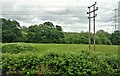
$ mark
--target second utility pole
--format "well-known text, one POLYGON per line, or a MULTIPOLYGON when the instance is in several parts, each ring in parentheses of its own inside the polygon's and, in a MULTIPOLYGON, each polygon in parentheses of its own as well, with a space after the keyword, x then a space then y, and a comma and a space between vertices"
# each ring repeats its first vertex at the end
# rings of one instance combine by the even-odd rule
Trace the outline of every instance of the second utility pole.
POLYGON ((119 10, 115 8, 113 11, 114 11, 114 20, 115 32, 117 29, 117 10, 119 10))
POLYGON ((89 8, 89 12, 86 13, 89 14, 89 18, 88 16, 89 22, 89 51, 91 48, 90 49, 91 42, 91 38, 90 34, 91 36, 90 31, 91 27, 90 29, 91 25, 90 27, 91 21, 90 23, 91 20, 89 19, 93 18, 94 31, 94 51, 96 51, 95 44, 97 43, 95 42, 96 40, 95 27, 95 16, 96 18, 97 14, 95 14, 95 11, 99 10, 98 9, 98 7, 95 8, 95 6, 97 3, 98 2, 94 2, 96 3, 88 7, 89 8), (93 11, 90 11, 90 8, 93 7, 93 11), (91 18, 90 15, 92 12, 93 14, 93 16, 91 18))

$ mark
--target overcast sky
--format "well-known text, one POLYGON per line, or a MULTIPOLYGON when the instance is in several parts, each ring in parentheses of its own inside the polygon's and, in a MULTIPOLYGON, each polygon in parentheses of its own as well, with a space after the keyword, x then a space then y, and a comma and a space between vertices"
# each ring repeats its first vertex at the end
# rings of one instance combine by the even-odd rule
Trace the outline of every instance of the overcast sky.
MULTIPOLYGON (((63 31, 68 32, 75 32, 88 31, 88 18, 87 20, 88 15, 86 13, 88 12, 88 8, 87 7, 95 3, 95 1, 97 2, 96 8, 97 6, 99 9, 96 13, 99 15, 96 18, 96 31, 102 29, 108 32, 113 32, 114 28, 112 25, 111 17, 113 16, 113 11, 112 11, 115 7, 117 8, 119 0, 5 0, 0 0, 0 17, 8 18, 9 19, 13 19, 19 21, 21 26, 26 25, 24 26, 29 26, 33 24, 40 24, 46 22, 44 21, 49 21, 53 22, 54 25, 58 25, 62 26, 63 30, 63 31)), ((92 26, 91 26, 92 28, 94 27, 92 26)))

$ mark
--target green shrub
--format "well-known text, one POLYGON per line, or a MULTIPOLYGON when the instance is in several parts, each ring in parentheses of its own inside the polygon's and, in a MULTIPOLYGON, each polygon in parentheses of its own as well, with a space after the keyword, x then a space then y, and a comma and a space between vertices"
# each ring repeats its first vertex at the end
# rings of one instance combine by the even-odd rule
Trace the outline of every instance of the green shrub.
POLYGON ((39 58, 33 55, 29 55, 23 56, 23 55, 19 57, 11 56, 4 56, 3 54, 2 61, 2 72, 3 76, 10 75, 18 75, 22 76, 20 75, 24 76, 30 74, 37 74, 38 70, 40 66, 40 62, 41 63, 39 58))
POLYGON ((35 48, 34 47, 30 45, 24 44, 20 45, 22 44, 10 44, 2 46, 2 53, 18 53, 28 51, 35 51, 37 49, 35 48))
POLYGON ((92 54, 88 52, 82 51, 81 54, 74 55, 62 56, 61 56, 57 54, 50 54, 44 57, 44 61, 47 66, 48 67, 46 67, 48 71, 46 72, 49 74, 57 74, 64 75, 65 73, 65 76, 69 76, 73 75, 78 76, 78 75, 83 76, 89 76, 87 75, 94 76, 92 75, 99 76, 110 76, 117 75, 117 71, 118 67, 117 62, 118 62, 117 58, 112 59, 108 57, 105 57, 100 54, 92 54), (112 64, 107 63, 109 62, 112 64))
POLYGON ((33 54, 29 55, 30 54, 26 55, 16 56, 5 54, 2 57, 2 70, 3 76, 10 74, 15 75, 23 75, 21 76, 27 75, 29 76, 34 74, 35 75, 39 75, 44 74, 46 76, 50 76, 48 75, 54 76, 58 75, 63 76, 96 76, 117 76, 119 74, 118 65, 117 66, 118 61, 117 57, 113 57, 107 56, 100 54, 91 53, 86 51, 82 51, 80 52, 82 53, 74 55, 76 54, 65 55, 61 54, 50 53, 41 57, 38 56, 33 54))

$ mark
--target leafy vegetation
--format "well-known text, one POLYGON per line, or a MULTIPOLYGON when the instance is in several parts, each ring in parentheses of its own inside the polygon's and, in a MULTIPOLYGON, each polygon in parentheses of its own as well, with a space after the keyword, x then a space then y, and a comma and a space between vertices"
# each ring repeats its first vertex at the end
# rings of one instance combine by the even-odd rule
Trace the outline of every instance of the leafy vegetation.
POLYGON ((0 19, 1 22, 0 26, 2 26, 2 42, 13 42, 20 41, 20 39, 19 39, 22 35, 20 28, 21 28, 19 22, 15 21, 16 20, 11 21, 10 19, 7 20, 3 18, 0 19))
MULTIPOLYGON (((23 42, 40 43, 57 43, 74 44, 88 44, 89 40, 88 38, 89 34, 88 32, 82 32, 78 33, 64 32, 62 31, 62 27, 57 25, 55 25, 51 22, 44 22, 43 24, 35 25, 37 24, 33 25, 32 25, 28 27, 23 26, 22 28, 19 23, 20 22, 18 22, 14 20, 12 20, 1 18, 0 21, 2 21, 2 25, 1 24, 0 26, 2 26, 2 35, 3 35, 2 38, 3 42, 23 42)), ((98 44, 113 45, 111 44, 118 45, 120 42, 120 32, 118 31, 114 31, 114 33, 110 34, 104 31, 104 30, 100 30, 96 32, 96 43, 98 44)), ((91 32, 91 42, 93 45, 94 36, 91 32)))
POLYGON ((40 55, 34 53, 34 54, 29 53, 27 54, 9 54, 7 53, 3 54, 2 59, 2 69, 3 75, 36 75, 51 75, 53 76, 60 75, 64 76, 63 75, 67 76, 74 75, 83 75, 81 76, 88 75, 86 76, 90 75, 105 76, 107 75, 112 76, 116 76, 118 75, 120 70, 119 71, 118 63, 117 65, 118 61, 117 56, 112 56, 106 55, 99 53, 94 53, 86 51, 81 51, 78 53, 72 53, 67 55, 65 54, 61 54, 53 52, 50 52, 41 56, 38 56, 40 55))
POLYGON ((60 31, 57 29, 58 27, 57 25, 57 28, 55 26, 50 22, 46 22, 43 24, 31 26, 28 28, 28 38, 29 42, 42 43, 61 43, 64 37, 64 35, 62 31, 60 29, 60 31))
POLYGON ((111 38, 110 38, 112 43, 115 45, 115 44, 120 45, 120 31, 114 31, 116 32, 112 33, 111 38))
POLYGON ((18 75, 22 76, 36 75, 53 75, 51 76, 58 75, 63 75, 67 76, 74 75, 83 75, 81 76, 88 75, 100 75, 107 76, 105 75, 113 76, 117 76, 119 73, 118 61, 117 56, 117 49, 118 47, 111 45, 101 46, 103 45, 97 45, 98 48, 97 49, 96 53, 92 52, 93 51, 89 52, 87 51, 88 45, 68 44, 40 44, 22 43, 5 43, 3 44, 2 45, 3 49, 5 49, 5 53, 4 50, 2 54, 2 59, 0 62, 1 67, 2 69, 2 73, 4 76, 9 75, 18 75), (84 49, 86 51, 80 51, 84 49), (108 49, 103 49, 106 48, 108 49), (18 51, 17 53, 15 52, 18 51), (102 53, 97 53, 100 52, 102 53), (32 46, 32 50, 31 48, 32 46))
POLYGON ((40 43, 61 43, 63 41, 64 35, 62 31, 62 30, 61 26, 55 25, 57 26, 52 25, 54 24, 50 22, 46 22, 42 24, 38 25, 32 25, 28 27, 23 26, 22 28, 19 23, 20 22, 18 22, 14 20, 13 21, 8 19, 9 20, 2 18, 1 17, 0 21, 2 21, 2 25, 1 24, 0 26, 2 26, 2 35, 3 35, 2 37, 2 41, 5 42, 25 42, 40 43))
POLYGON ((32 45, 27 45, 21 44, 23 45, 17 44, 10 44, 2 46, 2 53, 17 53, 24 52, 25 54, 26 51, 30 51, 34 52, 36 50, 33 46, 32 48, 32 45))
MULTIPOLYGON (((2 49, 2 59, 0 62, 0 69, 2 69, 2 72, 3 76, 10 75, 24 76, 37 75, 48 75, 55 76, 53 75, 71 76, 75 76, 73 75, 80 76, 89 76, 87 75, 94 76, 115 76, 119 75, 120 71, 120 69, 118 65, 119 61, 117 58, 118 50, 118 46, 114 46, 120 43, 120 39, 119 36, 120 32, 118 31, 113 32, 115 33, 110 34, 104 31, 105 30, 100 30, 96 32, 96 43, 99 44, 106 44, 104 45, 96 45, 96 53, 91 51, 94 51, 93 50, 93 44, 90 51, 88 53, 88 45, 85 44, 88 44, 88 32, 74 33, 67 32, 63 32, 61 26, 56 25, 56 26, 52 24, 54 23, 48 22, 46 22, 42 24, 38 25, 32 25, 28 27, 23 26, 22 28, 19 23, 20 22, 18 22, 14 20, 13 21, 2 18, 0 21, 4 22, 0 26, 2 26, 2 34, 3 34, 2 38, 4 43, 3 42, 2 49), (62 44, 36 44, 38 43, 64 43, 62 44), (32 42, 30 43, 6 43, 8 42, 32 42), (83 50, 85 51, 80 51, 83 50)), ((91 32, 91 43, 93 43, 93 35, 91 32)))

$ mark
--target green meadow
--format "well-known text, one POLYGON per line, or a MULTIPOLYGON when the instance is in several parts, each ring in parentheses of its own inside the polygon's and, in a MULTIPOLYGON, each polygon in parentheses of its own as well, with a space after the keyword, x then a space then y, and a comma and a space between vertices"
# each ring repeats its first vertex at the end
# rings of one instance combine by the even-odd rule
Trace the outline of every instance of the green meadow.
POLYGON ((105 76, 107 75, 112 76, 116 76, 119 74, 118 65, 118 57, 117 59, 118 51, 118 46, 112 45, 96 45, 96 51, 93 51, 93 45, 91 45, 91 50, 89 51, 88 49, 89 45, 85 44, 49 44, 31 43, 4 43, 1 45, 2 49, 2 61, 0 61, 1 66, 0 66, 2 69, 2 73, 4 76, 11 75, 30 76, 42 75, 49 76, 54 76, 58 75, 63 76, 79 75, 80 76, 90 76, 88 75, 95 76, 105 76))
MULTIPOLYGON (((32 43, 4 43, 1 45, 13 44, 26 45, 30 45, 36 48, 36 51, 34 53, 36 52, 40 54, 43 53, 52 52, 61 53, 65 53, 65 54, 73 52, 76 53, 81 52, 79 51, 84 50, 89 51, 89 49, 88 50, 89 46, 88 44, 46 44, 32 43)), ((117 55, 118 53, 118 46, 116 45, 96 45, 96 51, 95 52, 100 52, 104 54, 106 54, 117 55)), ((93 52, 95 51, 92 49, 94 49, 94 45, 91 45, 91 50, 90 51, 93 52)))

